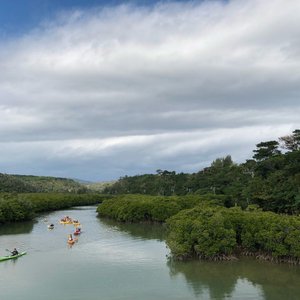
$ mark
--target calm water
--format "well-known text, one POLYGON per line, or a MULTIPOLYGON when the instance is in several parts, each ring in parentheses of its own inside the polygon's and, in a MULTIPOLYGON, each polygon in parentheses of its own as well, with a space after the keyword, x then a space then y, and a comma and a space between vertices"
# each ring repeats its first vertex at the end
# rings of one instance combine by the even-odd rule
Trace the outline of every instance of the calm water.
POLYGON ((27 250, 28 254, 13 261, 0 262, 0 300, 63 300, 116 300, 123 299, 127 300, 178 299, 186 300, 195 299, 300 299, 300 267, 294 267, 286 265, 278 265, 247 259, 235 262, 216 263, 208 262, 170 262, 166 256, 169 252, 164 243, 164 231, 161 226, 141 225, 127 225, 101 220, 96 217, 95 207, 86 207, 76 209, 56 212, 45 215, 32 222, 0 227, 0 255, 6 255, 5 249, 16 247, 20 250, 27 250), (73 226, 67 225, 59 225, 58 221, 64 214, 81 220, 83 233, 76 244, 71 248, 66 244, 67 235, 73 231, 73 226), (50 222, 55 224, 55 230, 48 230, 46 225, 50 222), (44 218, 48 218, 48 223, 44 222, 44 218))

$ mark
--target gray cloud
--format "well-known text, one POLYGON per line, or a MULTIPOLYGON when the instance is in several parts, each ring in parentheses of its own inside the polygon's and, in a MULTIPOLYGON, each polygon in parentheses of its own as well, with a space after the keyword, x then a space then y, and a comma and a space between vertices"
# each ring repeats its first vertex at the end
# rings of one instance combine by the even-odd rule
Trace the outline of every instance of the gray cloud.
POLYGON ((196 171, 207 165, 216 157, 231 154, 237 162, 249 157, 256 143, 284 135, 299 127, 300 37, 300 2, 295 0, 251 1, 234 0, 226 4, 219 2, 197 2, 160 4, 151 8, 141 8, 125 5, 113 8, 61 13, 55 20, 49 21, 21 38, 0 44, 0 172, 52 175, 106 180, 129 174, 152 172, 159 168, 190 172, 196 171))

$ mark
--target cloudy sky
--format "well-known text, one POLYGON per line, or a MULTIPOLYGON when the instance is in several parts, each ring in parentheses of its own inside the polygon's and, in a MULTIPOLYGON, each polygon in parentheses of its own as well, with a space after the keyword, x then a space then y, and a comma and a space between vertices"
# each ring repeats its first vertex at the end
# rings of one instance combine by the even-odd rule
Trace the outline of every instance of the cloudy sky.
POLYGON ((44 175, 77 178, 95 181, 113 180, 125 175, 153 173, 158 169, 174 170, 178 172, 195 172, 208 165, 216 158, 231 154, 234 161, 241 162, 251 157, 255 144, 289 134, 300 125, 300 0, 169 1, 135 1, 49 0, 0 0, 0 173, 44 175))

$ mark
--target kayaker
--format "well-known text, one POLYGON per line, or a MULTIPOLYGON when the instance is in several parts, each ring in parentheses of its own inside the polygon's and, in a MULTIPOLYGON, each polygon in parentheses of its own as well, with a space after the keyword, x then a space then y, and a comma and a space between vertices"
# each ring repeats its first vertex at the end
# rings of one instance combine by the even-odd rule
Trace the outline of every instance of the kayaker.
POLYGON ((13 251, 11 251, 11 255, 14 256, 19 254, 19 253, 15 247, 13 251))
POLYGON ((73 239, 72 234, 69 234, 69 238, 68 239, 69 241, 73 241, 73 239))

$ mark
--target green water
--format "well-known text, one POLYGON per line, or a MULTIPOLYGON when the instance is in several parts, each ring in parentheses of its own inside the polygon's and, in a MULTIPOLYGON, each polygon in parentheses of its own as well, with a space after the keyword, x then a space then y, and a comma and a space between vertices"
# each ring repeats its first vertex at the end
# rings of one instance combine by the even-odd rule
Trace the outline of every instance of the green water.
POLYGON ((300 299, 300 268, 287 265, 279 265, 247 259, 234 262, 215 263, 211 262, 172 262, 165 256, 169 253, 164 242, 164 230, 160 225, 126 225, 98 219, 94 207, 86 207, 76 209, 56 212, 42 216, 34 222, 30 222, 5 226, 0 226, 0 255, 6 255, 5 249, 17 247, 21 251, 26 250, 28 254, 13 261, 0 262, 0 300, 7 300, 84 300, 121 300, 180 299, 184 300, 197 299, 300 299), (82 223, 82 234, 76 244, 71 248, 66 244, 67 235, 73 231, 74 227, 67 225, 59 225, 58 221, 64 214, 79 219, 82 223), (46 225, 51 222, 55 224, 54 230, 48 230, 46 225), (49 223, 43 222, 46 217, 49 223))

